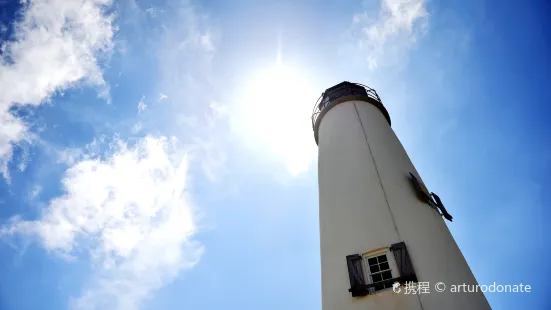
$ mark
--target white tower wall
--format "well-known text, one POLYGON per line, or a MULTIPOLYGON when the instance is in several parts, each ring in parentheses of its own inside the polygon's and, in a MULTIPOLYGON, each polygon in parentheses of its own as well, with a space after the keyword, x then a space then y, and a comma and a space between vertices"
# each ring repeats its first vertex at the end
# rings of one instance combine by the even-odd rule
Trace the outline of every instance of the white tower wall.
POLYGON ((365 101, 347 101, 330 108, 322 117, 318 129, 319 158, 318 163, 322 282, 322 310, 350 310, 354 309, 393 310, 407 309, 432 310, 490 310, 489 304, 482 293, 449 293, 450 284, 477 284, 476 280, 441 216, 437 211, 419 199, 409 177, 410 171, 421 180, 403 147, 379 108, 365 101), (389 289, 360 297, 352 297, 349 291, 350 285, 346 256, 352 254, 362 254, 389 246, 404 241, 419 282, 430 282, 430 294, 409 295, 396 293, 389 289), (435 292, 434 285, 438 282, 444 282, 448 287, 445 292, 435 292))

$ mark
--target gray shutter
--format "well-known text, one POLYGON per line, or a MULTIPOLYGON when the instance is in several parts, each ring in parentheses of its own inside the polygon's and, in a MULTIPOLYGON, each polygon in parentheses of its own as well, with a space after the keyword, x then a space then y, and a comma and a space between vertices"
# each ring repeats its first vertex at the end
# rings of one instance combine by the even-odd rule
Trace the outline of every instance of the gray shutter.
POLYGON ((419 198, 423 201, 430 203, 432 200, 428 191, 424 185, 410 172, 410 176, 419 198))
POLYGON ((417 282, 417 278, 408 252, 404 242, 402 242, 391 245, 390 250, 393 252, 400 276, 398 277, 400 283, 412 281, 413 282, 417 282))
POLYGON ((346 256, 348 270, 351 288, 349 290, 352 294, 353 297, 362 296, 366 296, 369 292, 365 286, 366 282, 363 270, 363 261, 362 257, 358 254, 355 254, 346 256))

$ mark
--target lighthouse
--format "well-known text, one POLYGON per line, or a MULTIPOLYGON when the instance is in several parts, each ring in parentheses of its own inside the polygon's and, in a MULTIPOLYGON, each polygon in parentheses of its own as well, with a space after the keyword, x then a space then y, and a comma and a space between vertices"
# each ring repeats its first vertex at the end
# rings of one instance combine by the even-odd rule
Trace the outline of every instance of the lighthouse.
POLYGON ((462 285, 473 287, 477 285, 476 280, 444 221, 453 221, 453 216, 446 209, 440 197, 425 186, 420 176, 391 127, 391 118, 375 90, 360 84, 343 82, 326 90, 315 104, 312 119, 315 140, 319 147, 318 162, 321 272, 322 278, 322 310, 405 310, 485 310, 491 309, 481 289, 473 292, 452 290, 453 286, 462 285))

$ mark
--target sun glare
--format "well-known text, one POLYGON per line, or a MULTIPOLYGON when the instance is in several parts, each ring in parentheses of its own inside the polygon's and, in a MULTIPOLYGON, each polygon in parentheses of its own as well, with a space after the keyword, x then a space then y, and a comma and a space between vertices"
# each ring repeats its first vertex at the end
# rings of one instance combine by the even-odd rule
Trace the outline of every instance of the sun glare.
POLYGON ((259 153, 284 164, 293 176, 306 171, 316 156, 316 147, 313 136, 310 119, 312 108, 320 92, 314 88, 311 79, 298 69, 287 66, 278 61, 277 65, 251 75, 244 89, 243 94, 236 104, 236 114, 233 120, 233 125, 243 138, 248 146, 259 153))

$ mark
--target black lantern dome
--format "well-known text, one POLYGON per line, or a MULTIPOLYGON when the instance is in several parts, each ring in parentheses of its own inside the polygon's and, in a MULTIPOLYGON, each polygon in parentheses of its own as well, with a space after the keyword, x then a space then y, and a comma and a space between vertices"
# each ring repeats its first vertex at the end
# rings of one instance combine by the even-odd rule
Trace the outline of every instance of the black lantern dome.
POLYGON ((345 81, 325 90, 316 103, 312 115, 312 123, 316 144, 318 141, 318 131, 320 123, 324 115, 333 107, 340 103, 348 101, 364 101, 375 105, 383 114, 390 126, 391 122, 390 117, 388 112, 383 105, 381 100, 375 90, 362 84, 347 82, 349 81, 345 81))

